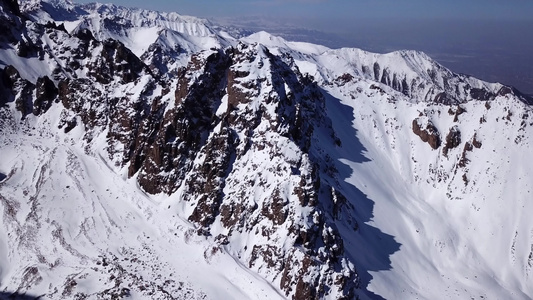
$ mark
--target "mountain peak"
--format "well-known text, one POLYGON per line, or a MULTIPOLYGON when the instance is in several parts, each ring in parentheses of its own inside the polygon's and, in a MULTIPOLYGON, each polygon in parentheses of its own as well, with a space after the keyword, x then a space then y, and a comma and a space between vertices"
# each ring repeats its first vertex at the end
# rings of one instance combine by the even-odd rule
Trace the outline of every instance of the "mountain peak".
POLYGON ((0 206, 0 256, 2 289, 50 299, 96 299, 128 297, 144 299, 353 299, 526 298, 533 293, 532 219, 527 215, 533 208, 530 198, 533 162, 524 159, 533 149, 533 115, 530 103, 512 88, 449 71, 422 52, 406 50, 379 54, 351 48, 331 49, 318 45, 289 41, 262 31, 239 39, 205 20, 183 15, 101 4, 74 4, 68 1, 27 1, 19 18, 6 9, 0 25, 7 32, 0 41, 0 206))

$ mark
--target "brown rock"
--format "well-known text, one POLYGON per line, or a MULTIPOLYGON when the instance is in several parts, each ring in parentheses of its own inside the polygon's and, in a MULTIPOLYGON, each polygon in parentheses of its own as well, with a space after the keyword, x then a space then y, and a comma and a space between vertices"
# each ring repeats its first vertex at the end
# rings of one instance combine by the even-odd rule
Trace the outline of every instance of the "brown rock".
POLYGON ((425 128, 421 128, 421 126, 419 123, 420 119, 418 118, 414 120, 413 121, 412 125, 413 129, 413 132, 420 137, 423 142, 427 142, 431 147, 432 149, 436 149, 440 147, 441 143, 440 135, 436 127, 429 121, 425 128))
POLYGON ((58 90, 52 81, 47 76, 43 76, 45 77, 41 77, 37 80, 36 87, 36 95, 35 100, 33 104, 33 112, 36 116, 46 112, 51 106, 54 100, 58 94, 58 90))
POLYGON ((456 125, 450 129, 450 130, 446 137, 446 142, 443 148, 443 156, 447 156, 449 150, 455 148, 459 146, 461 142, 461 133, 456 125))

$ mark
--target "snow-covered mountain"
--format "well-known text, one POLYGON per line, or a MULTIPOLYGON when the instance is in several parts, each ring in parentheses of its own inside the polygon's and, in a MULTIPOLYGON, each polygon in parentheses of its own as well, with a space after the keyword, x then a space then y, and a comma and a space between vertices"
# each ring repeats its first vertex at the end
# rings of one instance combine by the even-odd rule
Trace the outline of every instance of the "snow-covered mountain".
POLYGON ((100 4, 79 5, 65 0, 27 1, 0 0, 0 28, 0 201, 2 228, 0 232, 0 290, 50 299, 362 299, 529 299, 533 294, 530 275, 533 264, 533 220, 527 217, 531 208, 531 145, 533 118, 530 99, 511 87, 453 73, 419 51, 374 54, 357 49, 331 49, 318 45, 287 41, 262 31, 239 39, 199 18, 100 4))

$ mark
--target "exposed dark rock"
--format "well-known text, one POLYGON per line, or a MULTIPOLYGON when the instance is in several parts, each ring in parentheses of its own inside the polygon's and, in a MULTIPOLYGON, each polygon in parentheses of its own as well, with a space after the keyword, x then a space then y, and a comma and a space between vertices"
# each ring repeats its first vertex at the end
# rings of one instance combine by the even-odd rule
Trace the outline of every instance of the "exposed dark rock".
POLYGON ((504 118, 507 119, 509 121, 511 121, 511 116, 512 118, 513 114, 511 110, 508 110, 508 113, 506 117, 504 118))
POLYGON ((450 130, 446 137, 446 141, 444 146, 443 149, 443 155, 447 157, 448 153, 449 150, 455 148, 459 146, 461 142, 461 133, 456 125, 450 129, 450 130))
POLYGON ((17 0, 0 0, 0 5, 4 7, 9 11, 15 15, 20 16, 21 12, 20 13, 20 8, 17 0))
POLYGON ((0 30, 2 33, 0 36, 0 48, 5 48, 12 44, 16 44, 18 40, 18 35, 16 31, 18 29, 22 29, 21 21, 17 18, 9 18, 9 16, 0 16, 0 30))
POLYGON ((63 31, 63 32, 68 34, 68 32, 65 27, 63 23, 59 25, 52 21, 50 21, 45 24, 44 25, 45 28, 53 29, 63 31))
POLYGON ((232 109, 236 108, 239 104, 246 104, 254 95, 243 91, 244 86, 240 86, 236 81, 240 78, 246 77, 248 75, 230 69, 228 72, 228 109, 232 109))
POLYGON ((365 65, 362 65, 361 68, 362 73, 366 75, 371 75, 371 72, 369 66, 365 65))
POLYGON ((492 93, 483 88, 472 88, 470 91, 470 95, 473 99, 480 100, 493 100, 495 97, 496 96, 492 93))
POLYGON ((458 166, 463 168, 468 164, 469 160, 467 157, 467 152, 469 152, 473 150, 473 147, 471 143, 470 142, 466 142, 460 159, 458 165, 458 166))
POLYGON ((451 105, 456 103, 457 101, 454 99, 448 94, 444 92, 440 92, 442 93, 437 94, 433 100, 434 103, 446 105, 451 105))
POLYGON ((94 41, 95 39, 93 33, 88 29, 84 28, 76 32, 75 35, 76 37, 85 42, 87 42, 94 41))
POLYGON ((436 149, 440 147, 441 143, 440 135, 436 127, 428 120, 424 129, 422 127, 420 120, 422 119, 418 118, 413 120, 412 125, 413 132, 420 137, 423 142, 427 142, 431 147, 431 148, 436 149))
POLYGON ((103 42, 103 48, 100 57, 89 66, 90 71, 88 74, 96 79, 99 83, 108 84, 113 80, 115 76, 119 77, 123 83, 127 83, 132 82, 137 79, 142 71, 146 71, 149 72, 149 69, 142 63, 138 57, 134 55, 131 51, 120 42, 115 40, 108 40, 103 42))
POLYGON ((221 216, 221 221, 224 227, 229 228, 236 226, 237 227, 243 227, 246 220, 246 217, 256 209, 256 206, 250 207, 246 207, 240 203, 232 203, 221 206, 220 212, 221 216))
POLYGON ((6 66, 4 69, 0 70, 0 107, 1 107, 10 102, 14 101, 14 97, 15 95, 12 89, 13 88, 13 84, 9 74, 12 72, 17 70, 12 67, 13 66, 6 66))
POLYGON ((465 108, 461 105, 459 105, 455 107, 450 107, 448 111, 448 112, 450 115, 454 115, 454 122, 458 122, 459 120, 459 116, 466 112, 467 112, 465 108))
POLYGON ((467 165, 470 160, 467 157, 467 153, 473 151, 474 147, 479 149, 480 147, 481 149, 482 144, 477 138, 477 134, 474 134, 474 135, 471 142, 466 142, 461 157, 459 161, 458 166, 463 168, 467 165))
POLYGON ((380 82, 386 85, 390 86, 391 84, 390 77, 389 79, 390 74, 389 73, 389 69, 387 68, 386 67, 383 71, 382 76, 380 82))
POLYGON ((462 178, 465 185, 466 186, 467 186, 469 182, 468 178, 466 174, 463 174, 462 178))
POLYGON ((31 92, 29 92, 26 88, 21 95, 21 96, 16 98, 15 103, 15 108, 22 114, 22 118, 32 113, 32 109, 33 109, 31 92))
POLYGON ((223 52, 215 52, 202 63, 191 59, 190 68, 180 81, 192 80, 192 73, 202 68, 204 72, 190 86, 186 92, 175 92, 179 96, 186 95, 183 100, 176 99, 178 106, 175 110, 168 111, 162 120, 151 123, 141 135, 132 155, 133 162, 130 166, 129 171, 130 177, 142 168, 139 178, 139 183, 148 193, 172 192, 180 185, 186 173, 190 171, 193 158, 204 144, 206 135, 213 129, 216 109, 215 105, 224 95, 226 72, 228 67, 229 59, 223 52), (152 131, 152 138, 146 139, 141 136, 152 131), (162 176, 161 172, 171 172, 162 176))
POLYGON ((188 93, 188 87, 189 81, 188 83, 188 78, 186 78, 186 72, 185 68, 181 68, 178 72, 178 80, 177 87, 175 91, 175 103, 176 105, 180 105, 187 95, 188 93))
POLYGON ((320 187, 320 182, 316 180, 317 174, 317 170, 315 166, 311 172, 312 173, 306 176, 302 176, 300 182, 298 186, 294 188, 294 191, 299 200, 301 206, 316 206, 318 201, 316 192, 320 187))
MULTIPOLYGON (((327 293, 326 287, 331 287, 331 283, 324 281, 325 277, 318 277, 314 279, 304 276, 317 266, 317 262, 309 255, 300 253, 298 251, 292 250, 285 262, 285 267, 280 279, 280 288, 285 292, 287 296, 292 292, 294 292, 292 300, 323 299, 327 293), (304 258, 296 258, 300 256, 304 258)), ((338 276, 335 280, 334 284, 340 287, 339 289, 345 288, 348 282, 353 282, 354 278, 353 272, 349 272, 338 276)), ((355 296, 353 290, 349 290, 337 299, 353 299, 355 296)))
POLYGON ((276 189, 272 195, 272 199, 269 203, 269 205, 264 205, 262 209, 262 214, 274 223, 274 225, 279 225, 283 224, 286 220, 288 216, 287 207, 288 202, 286 199, 282 198, 280 194, 279 189, 276 189))
POLYGON ((64 132, 67 133, 69 132, 77 126, 77 122, 75 118, 73 118, 69 120, 65 120, 61 123, 60 128, 64 128, 64 132))
POLYGON ((406 76, 401 79, 398 77, 402 76, 395 73, 393 73, 393 76, 392 83, 389 84, 392 88, 408 96, 410 95, 410 88, 407 82, 406 76))
POLYGON ((405 77, 402 81, 401 86, 402 87, 401 92, 405 95, 410 95, 411 91, 411 88, 410 88, 406 78, 405 77))
POLYGON ((339 191, 331 187, 331 192, 333 207, 333 217, 337 220, 343 221, 346 225, 346 223, 355 231, 359 230, 359 225, 357 221, 353 216, 354 207, 349 203, 348 198, 339 191))
POLYGON ((497 93, 498 95, 503 96, 512 95, 516 96, 523 102, 529 105, 533 105, 533 97, 524 94, 519 91, 515 88, 510 86, 502 86, 498 92, 497 93))
POLYGON ((8 102, 15 101, 15 108, 21 113, 23 118, 32 112, 33 108, 32 104, 33 100, 34 85, 21 77, 17 69, 12 66, 6 66, 2 72, 2 79, 1 86, 2 94, 5 98, 1 100, 0 104, 3 105, 8 102))
MULTIPOLYGON (((174 64, 180 55, 185 53, 187 51, 183 50, 178 44, 174 49, 169 49, 163 46, 156 41, 154 44, 150 45, 147 51, 140 57, 148 66, 152 73, 158 77, 165 77, 172 78, 178 74, 175 70, 169 69, 169 65, 174 64)), ((165 34, 163 31, 160 36, 165 34)))
POLYGON ((472 143, 474 147, 479 149, 480 147, 481 149, 482 143, 478 140, 477 139, 477 134, 475 134, 473 138, 473 142, 472 143))
POLYGON ((380 79, 381 70, 380 66, 376 61, 373 65, 374 76, 374 80, 379 81, 380 79))
POLYGON ((345 73, 334 80, 338 86, 343 86, 349 82, 353 81, 354 79, 354 78, 351 74, 347 73, 345 73))
POLYGON ((52 81, 47 76, 43 76, 45 77, 41 77, 37 80, 36 87, 36 93, 35 100, 33 104, 33 112, 36 116, 46 112, 51 106, 58 94, 58 90, 52 81))
POLYGON ((368 87, 372 90, 376 90, 380 92, 381 94, 385 94, 386 93, 385 90, 383 90, 380 86, 373 84, 368 87))
POLYGON ((205 227, 211 225, 219 214, 223 196, 223 190, 229 168, 230 161, 235 154, 235 146, 233 142, 234 138, 229 130, 224 128, 220 134, 210 140, 203 149, 205 152, 205 158, 204 163, 200 165, 196 165, 193 171, 196 176, 185 182, 186 193, 185 200, 196 200, 196 206, 193 212, 189 218, 189 220, 200 224, 205 227))
POLYGON ((510 95, 508 94, 513 94, 513 89, 510 87, 506 86, 502 86, 498 92, 498 95, 503 96, 510 95))
POLYGON ((61 81, 58 86, 58 96, 64 107, 78 114, 80 117, 87 130, 90 130, 98 126, 106 126, 108 122, 108 118, 106 114, 106 101, 87 101, 90 100, 96 100, 101 98, 102 92, 94 87, 91 80, 87 79, 75 79, 73 80, 69 80, 61 81))
POLYGON ((402 87, 397 77, 398 77, 396 73, 393 73, 392 86, 392 88, 398 91, 402 91, 402 87))

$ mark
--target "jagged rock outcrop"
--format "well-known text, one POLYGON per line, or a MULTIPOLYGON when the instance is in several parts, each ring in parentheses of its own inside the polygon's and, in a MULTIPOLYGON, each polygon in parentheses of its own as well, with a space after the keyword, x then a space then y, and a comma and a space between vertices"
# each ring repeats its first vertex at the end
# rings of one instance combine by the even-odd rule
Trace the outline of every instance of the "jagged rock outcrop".
POLYGON ((450 130, 446 137, 445 145, 444 146, 442 152, 443 150, 443 155, 447 157, 448 155, 449 150, 458 147, 461 143, 461 133, 458 127, 454 125, 450 130))
MULTIPOLYGON (((154 127, 143 127, 144 132, 140 132, 141 138, 137 138, 137 144, 133 152, 133 159, 129 169, 130 176, 140 170, 139 183, 145 190, 151 193, 157 193, 161 192, 172 193, 180 186, 186 175, 191 169, 194 158, 206 141, 206 138, 215 126, 217 118, 215 105, 219 103, 224 91, 225 72, 230 58, 223 52, 217 51, 204 57, 200 55, 192 58, 189 68, 181 75, 178 84, 175 101, 176 108, 168 111, 158 120, 150 125, 154 127), (141 136, 147 131, 152 131, 152 137, 145 139, 141 136), (195 78, 196 72, 201 73, 199 77, 195 78)), ((159 110, 154 110, 154 114, 160 114, 159 110)))
POLYGON ((347 57, 353 68, 350 72, 361 73, 365 77, 389 87, 411 98, 413 101, 447 105, 456 105, 474 100, 488 101, 492 100, 498 95, 512 95, 518 98, 527 105, 533 103, 532 99, 511 87, 495 84, 481 83, 468 75, 456 74, 434 61, 425 54, 418 51, 403 50, 385 54, 375 54, 356 49, 339 49, 328 52, 347 57))
POLYGON ((440 147, 441 143, 440 133, 430 120, 425 117, 421 117, 416 119, 412 121, 412 127, 413 133, 420 137, 421 141, 428 143, 432 149, 437 149, 440 147))
POLYGON ((6 8, 14 14, 16 15, 20 15, 20 8, 17 0, 0 0, 0 5, 1 5, 5 8, 6 8))
POLYGON ((21 19, 20 20, 21 15, 20 8, 17 0, 0 0, 0 5, 2 8, 2 12, 0 12, 0 32, 3 32, 0 36, 0 49, 5 49, 9 47, 8 45, 12 45, 17 43, 20 39, 18 32, 23 29, 23 25, 21 19))
POLYGON ((123 83, 129 83, 136 80, 141 72, 147 70, 145 65, 127 48, 120 42, 115 40, 107 40, 103 43, 100 56, 87 67, 90 71, 88 75, 94 77, 97 82, 104 84, 108 84, 112 82, 115 76, 118 76, 123 83))
MULTIPOLYGON (((130 176, 136 176, 140 186, 148 193, 174 193, 179 187, 183 189, 182 199, 191 207, 190 221, 196 223, 204 234, 222 236, 231 243, 232 238, 257 232, 266 240, 252 248, 232 247, 247 264, 271 280, 280 278, 280 289, 295 299, 320 298, 330 295, 347 299, 353 297, 358 286, 358 277, 354 266, 344 254, 343 241, 332 215, 339 215, 339 207, 333 212, 332 198, 321 196, 329 187, 323 180, 320 169, 332 169, 323 158, 311 153, 320 153, 320 144, 313 142, 318 128, 328 133, 329 144, 338 143, 324 113, 324 96, 312 79, 300 74, 293 60, 274 56, 264 46, 242 44, 226 50, 210 50, 193 56, 189 65, 179 74, 174 95, 166 88, 156 93, 157 86, 163 83, 119 42, 107 41, 102 43, 95 40, 88 30, 69 38, 76 41, 77 47, 70 48, 75 55, 67 57, 69 68, 55 69, 53 79, 58 81, 57 87, 50 77, 39 78, 35 87, 22 80, 14 68, 5 70, 5 86, 35 96, 35 101, 23 102, 29 97, 17 97, 17 108, 25 114, 44 115, 55 104, 65 108, 58 126, 68 133, 76 126, 83 125, 84 138, 89 143, 105 132, 108 143, 109 157, 119 164, 128 166, 130 176), (142 81, 143 85, 139 92, 116 97, 113 91, 117 86, 132 87, 142 81), (86 70, 87 78, 70 77, 81 70, 86 70), (281 238, 287 239, 288 249, 274 241, 281 238), (229 184, 236 189, 228 196, 223 189, 229 184), (306 206, 308 217, 302 217, 296 212, 306 206), (249 168, 245 177, 232 171, 249 168), (264 177, 259 170, 267 170, 275 179, 264 177), (262 192, 248 190, 251 183, 262 192), (259 204, 246 202, 258 196, 259 204), (279 186, 288 177, 291 185, 279 186), (269 261, 268 265, 276 268, 264 268, 262 261, 269 261), (175 96, 170 104, 161 99, 175 96), (249 76, 258 67, 260 74, 249 76), (102 54, 97 57, 91 55, 96 51, 102 54), (283 153, 284 148, 291 149, 289 153, 283 153), (267 160, 256 161, 263 155, 267 160), (287 229, 290 235, 282 234, 287 229)), ((63 30, 51 28, 47 33, 58 43, 63 30)))
POLYGON ((477 134, 475 134, 471 140, 465 143, 461 157, 458 163, 458 166, 463 168, 467 165, 470 160, 467 157, 468 152, 473 152, 474 148, 478 149, 481 148, 482 144, 477 138, 477 134))
POLYGON ((14 101, 16 109, 22 114, 22 118, 31 113, 33 109, 33 95, 34 85, 30 82, 22 78, 19 73, 17 69, 12 66, 7 66, 2 73, 2 84, 4 92, 3 93, 5 98, 4 103, 14 101))
POLYGON ((35 100, 33 104, 33 112, 36 116, 46 112, 51 106, 53 102, 56 98, 58 94, 58 90, 54 83, 50 80, 48 76, 43 76, 45 77, 41 77, 37 80, 36 87, 36 91, 35 100))
MULTIPOLYGON (((96 297, 139 295, 152 298, 173 297, 183 286, 167 279, 161 281, 163 264, 152 270, 153 279, 138 276, 150 262, 132 268, 140 259, 135 250, 157 261, 161 253, 176 257, 175 246, 181 243, 201 244, 207 264, 215 255, 227 255, 275 287, 275 292, 291 299, 355 299, 359 296, 378 297, 368 290, 373 271, 397 272, 389 257, 401 248, 394 236, 380 231, 373 224, 384 220, 374 217, 374 206, 393 201, 399 207, 417 204, 397 213, 409 220, 418 220, 418 208, 438 204, 439 198, 456 199, 481 191, 475 177, 490 174, 494 177, 478 179, 494 182, 498 178, 482 165, 473 163, 494 146, 484 123, 507 125, 518 148, 527 142, 531 122, 526 99, 512 88, 455 74, 418 52, 404 51, 381 55, 355 49, 291 48, 285 41, 267 37, 264 42, 278 43, 273 46, 219 35, 198 19, 186 24, 180 16, 97 4, 78 6, 66 1, 55 6, 33 1, 21 12, 4 0, 5 13, 0 19, 0 29, 7 29, 1 45, 8 53, 6 67, 0 71, 0 127, 60 144, 43 150, 45 157, 29 181, 10 189, 13 197, 0 196, 7 226, 23 236, 23 251, 29 250, 32 265, 16 270, 23 278, 10 286, 38 286, 52 297, 90 297, 77 291, 84 279, 96 282, 91 274, 104 272, 109 287, 92 295, 96 297), (103 172, 124 186, 121 193, 93 188, 105 185, 96 177, 94 186, 77 173, 103 172), (61 225, 61 218, 47 217, 48 204, 55 210, 66 197, 67 208, 82 212, 67 220, 75 226, 61 225), (143 227, 142 218, 160 225, 151 232, 162 232, 169 245, 153 250, 150 230, 128 237, 143 227), (135 30, 146 26, 158 36, 138 49, 128 48, 135 43, 135 30), (62 175, 70 184, 53 184, 53 198, 40 191, 44 181, 62 175), (68 269, 58 286, 50 283, 39 285, 58 268, 68 269), (47 253, 54 257, 68 253, 80 268, 68 266, 59 258, 50 262, 47 253), (51 247, 32 247, 41 235, 52 238, 51 247), (18 56, 31 57, 32 72, 25 72, 18 56), (123 207, 114 203, 124 201, 133 207, 125 215, 120 214, 123 207), (106 242, 117 236, 125 238, 112 247, 106 242), (370 158, 381 163, 365 169, 370 158), (87 167, 76 157, 89 156, 87 167), (77 28, 57 24, 77 21, 77 28), (443 141, 438 128, 448 130, 443 141), (138 246, 132 251, 125 244, 138 246)), ((447 241, 428 239, 421 227, 436 223, 422 220, 398 229, 398 237, 414 231, 417 242, 409 246, 423 256, 418 240, 435 246, 427 251, 439 258, 447 241)), ((24 163, 0 170, 0 184, 4 184, 29 167, 24 163)), ((8 235, 13 245, 22 242, 8 235)), ((478 203, 470 203, 473 211, 478 203)))
POLYGON ((339 285, 336 294, 349 298, 353 296, 357 283, 355 269, 342 269, 350 265, 344 256, 342 240, 329 216, 333 214, 321 203, 327 199, 319 199, 321 181, 317 168, 321 161, 309 161, 308 151, 313 147, 312 142, 315 127, 329 124, 322 112, 324 99, 317 86, 299 73, 296 67, 271 54, 262 46, 241 44, 224 52, 219 51, 208 55, 194 57, 185 72, 180 75, 176 92, 176 108, 167 112, 152 144, 143 147, 146 156, 139 169, 139 182, 145 190, 152 193, 165 192, 169 193, 182 186, 183 199, 193 208, 189 220, 199 224, 202 234, 225 236, 224 241, 255 231, 270 241, 279 236, 279 228, 291 228, 288 243, 302 246, 305 252, 285 250, 275 243, 258 244, 248 249, 236 249, 249 265, 262 273, 281 278, 280 288, 296 299, 320 298, 328 294, 325 286, 339 285), (309 207, 316 217, 314 225, 310 227, 294 213, 297 206, 309 207), (295 187, 277 187, 272 178, 292 178, 295 187), (293 146, 297 158, 285 157, 278 147, 293 146), (252 175, 265 168, 273 177, 268 181, 259 174, 252 175), (219 217, 223 230, 214 232, 212 226, 219 217), (232 171, 244 168, 249 170, 242 176, 232 171), (279 266, 271 270, 265 269, 259 261, 263 261, 269 266, 279 266), (258 64, 260 73, 248 78, 258 64), (229 185, 233 191, 225 196, 224 188, 229 185), (261 199, 258 204, 247 202, 254 197, 261 199), (250 194, 250 186, 263 191, 250 194), (293 273, 297 265, 306 266, 298 272, 293 273), (324 268, 331 270, 320 275, 318 271, 324 268), (264 155, 267 161, 253 159, 264 155), (321 255, 318 261, 311 257, 321 255), (197 79, 189 83, 190 78, 197 79))
POLYGON ((465 113, 466 111, 466 110, 463 106, 459 105, 457 106, 452 106, 448 111, 449 114, 454 116, 453 122, 457 122, 459 121, 459 116, 465 113))

